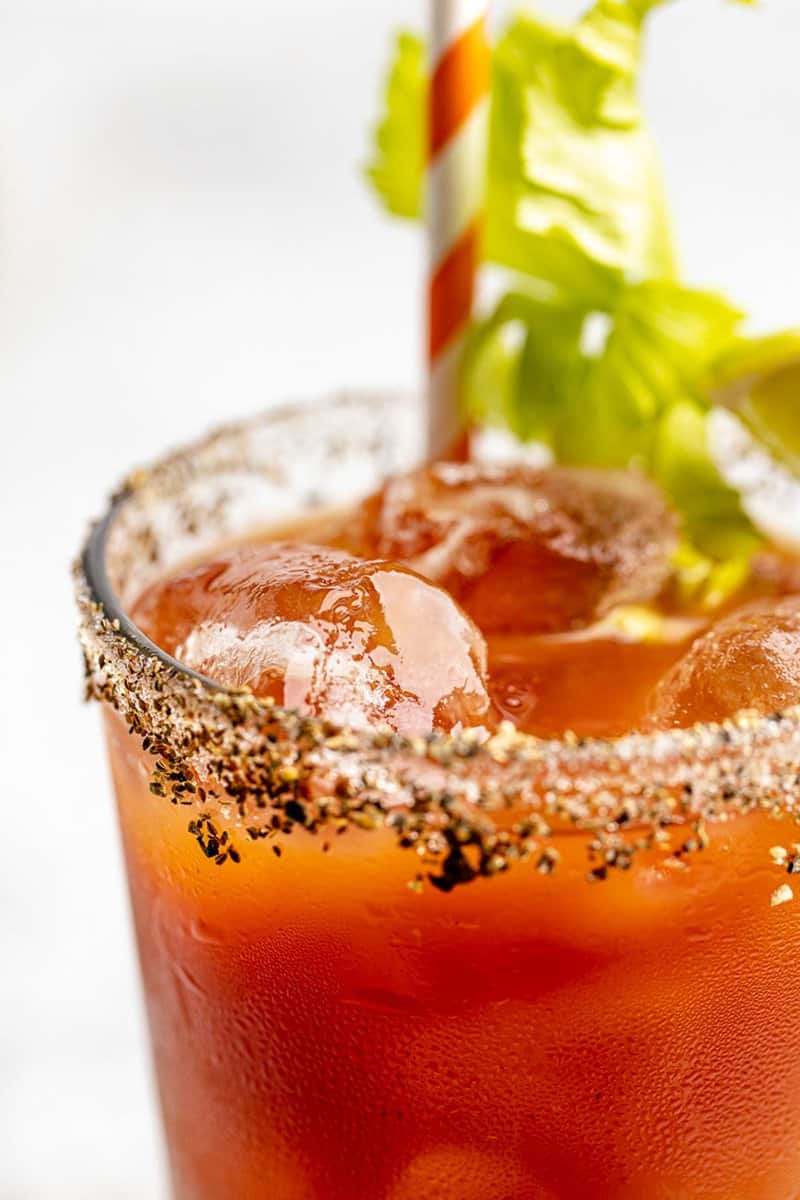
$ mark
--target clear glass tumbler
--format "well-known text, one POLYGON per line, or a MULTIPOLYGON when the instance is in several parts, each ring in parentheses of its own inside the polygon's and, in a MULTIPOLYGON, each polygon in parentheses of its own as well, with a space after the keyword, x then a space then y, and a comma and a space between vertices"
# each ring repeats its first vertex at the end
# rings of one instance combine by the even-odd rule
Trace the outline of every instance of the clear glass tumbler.
POLYGON ((221 431, 131 477, 90 535, 76 573, 89 692, 103 704, 175 1195, 182 1200, 687 1200, 798 1200, 800 1190, 800 907, 770 902, 784 876, 769 849, 796 839, 800 732, 797 713, 614 741, 540 741, 505 728, 485 743, 469 736, 416 739, 346 731, 216 686, 168 658, 133 626, 125 612, 148 582, 181 561, 320 507, 354 500, 420 456, 419 414, 412 400, 359 393, 272 413, 221 431))

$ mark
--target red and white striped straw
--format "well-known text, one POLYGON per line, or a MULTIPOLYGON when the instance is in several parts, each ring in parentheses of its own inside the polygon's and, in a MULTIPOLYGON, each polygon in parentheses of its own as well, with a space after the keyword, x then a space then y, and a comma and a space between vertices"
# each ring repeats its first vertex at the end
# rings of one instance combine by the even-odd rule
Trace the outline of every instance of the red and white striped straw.
POLYGON ((428 309, 429 413, 428 443, 431 456, 443 454, 457 439, 461 423, 458 398, 459 360, 472 311, 483 221, 488 99, 490 75, 488 0, 431 0, 427 216, 429 251, 428 309))

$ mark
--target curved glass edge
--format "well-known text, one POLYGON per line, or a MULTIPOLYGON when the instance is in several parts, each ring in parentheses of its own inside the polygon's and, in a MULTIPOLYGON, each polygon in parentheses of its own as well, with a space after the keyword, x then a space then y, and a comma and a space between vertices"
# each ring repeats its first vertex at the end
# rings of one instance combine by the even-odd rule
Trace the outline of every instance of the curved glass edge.
MULTIPOLYGON (((628 828, 703 821, 732 810, 794 811, 800 791, 800 707, 764 718, 744 712, 723 723, 613 739, 538 739, 505 724, 492 737, 479 729, 408 739, 384 730, 351 731, 218 685, 178 663, 147 639, 128 617, 118 580, 128 580, 138 552, 151 570, 164 569, 158 547, 170 534, 163 513, 176 505, 182 535, 215 507, 219 519, 225 498, 238 505, 241 487, 252 475, 263 500, 275 489, 291 490, 299 513, 310 493, 294 486, 298 477, 320 478, 320 461, 332 467, 328 491, 337 486, 336 464, 369 455, 374 483, 390 471, 412 465, 419 450, 413 403, 390 393, 346 393, 317 404, 278 409, 222 429, 132 475, 91 530, 75 571, 88 694, 114 707, 165 769, 154 770, 153 791, 173 796, 196 790, 198 779, 212 780, 242 819, 267 806, 284 810, 302 794, 300 822, 309 826, 355 814, 407 830, 410 825, 448 830, 457 820, 480 850, 481 862, 512 857, 526 840, 539 841, 562 827, 577 827, 618 846, 632 843, 628 828), (316 470, 281 477, 281 457, 293 449, 294 466, 308 453, 316 470), (530 814, 510 832, 496 815, 510 811, 530 814), (210 500, 198 483, 212 486, 210 500)), ((224 517, 209 529, 210 536, 227 531, 224 517)))

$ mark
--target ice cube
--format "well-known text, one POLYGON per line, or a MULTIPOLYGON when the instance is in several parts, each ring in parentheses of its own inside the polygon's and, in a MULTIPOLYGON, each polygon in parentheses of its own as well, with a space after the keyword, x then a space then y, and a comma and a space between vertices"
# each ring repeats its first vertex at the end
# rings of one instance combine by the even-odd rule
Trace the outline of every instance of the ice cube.
POLYGON ((446 592, 404 566, 383 561, 362 561, 340 550, 292 543, 279 543, 237 549, 150 587, 134 607, 133 619, 151 639, 174 657, 228 687, 247 688, 278 703, 355 728, 384 725, 408 735, 481 724, 487 718, 486 647, 480 632, 446 592))
POLYGON ((701 721, 720 721, 744 709, 753 709, 764 715, 800 702, 800 595, 779 600, 762 600, 731 613, 698 638, 655 688, 649 703, 648 725, 658 728, 685 727, 701 721))
POLYGON ((393 479, 363 505, 353 547, 371 555, 402 561, 449 590, 486 633, 553 632, 587 624, 616 605, 645 602, 658 593, 669 572, 676 535, 676 521, 656 486, 634 473, 565 468, 442 463, 393 479))

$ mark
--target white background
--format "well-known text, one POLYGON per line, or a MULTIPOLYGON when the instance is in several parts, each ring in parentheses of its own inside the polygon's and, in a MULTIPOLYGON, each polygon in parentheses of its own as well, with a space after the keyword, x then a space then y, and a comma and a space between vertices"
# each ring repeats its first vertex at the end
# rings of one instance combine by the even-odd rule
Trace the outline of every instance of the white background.
MULTIPOLYGON (((0 0, 0 458, 3 672, 0 931, 0 1200, 156 1200, 164 1195, 121 867, 96 713, 83 707, 67 568, 89 516, 97 512, 108 489, 129 466, 212 423, 283 398, 345 383, 413 383, 417 377, 420 240, 414 231, 384 220, 361 185, 358 170, 390 29, 424 18, 419 0, 0 0)), ((661 141, 689 279, 727 289, 751 310, 759 326, 800 321, 800 70, 800 5, 794 0, 767 0, 759 12, 713 0, 684 0, 654 17, 645 96, 661 141)), ((569 0, 550 0, 547 9, 567 16, 578 7, 569 0)))

